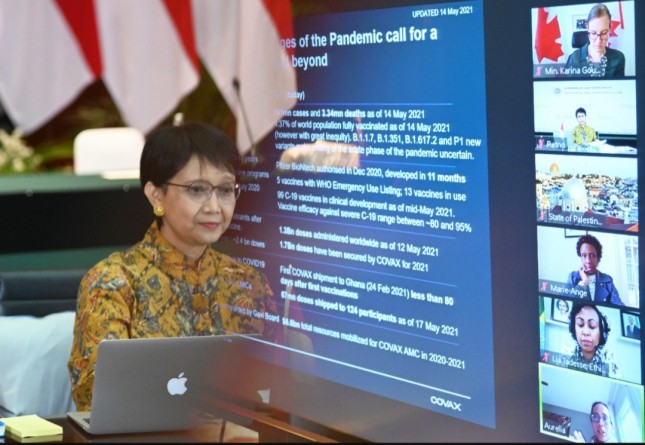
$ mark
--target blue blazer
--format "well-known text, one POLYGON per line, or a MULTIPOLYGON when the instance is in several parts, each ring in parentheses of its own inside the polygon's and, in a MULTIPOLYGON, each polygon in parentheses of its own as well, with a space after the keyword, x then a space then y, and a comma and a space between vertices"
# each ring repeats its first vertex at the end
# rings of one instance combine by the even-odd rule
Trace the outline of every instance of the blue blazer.
MULTIPOLYGON (((593 301, 613 304, 618 305, 624 305, 613 282, 613 278, 609 275, 598 271, 596 275, 596 281, 595 292, 593 297, 593 301)), ((569 273, 568 283, 569 287, 573 288, 579 285, 581 280, 578 270, 569 273)))

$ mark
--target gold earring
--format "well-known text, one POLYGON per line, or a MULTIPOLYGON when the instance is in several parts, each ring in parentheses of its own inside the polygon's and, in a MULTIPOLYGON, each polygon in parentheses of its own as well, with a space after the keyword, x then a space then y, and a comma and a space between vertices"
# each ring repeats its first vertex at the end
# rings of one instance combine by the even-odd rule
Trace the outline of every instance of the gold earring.
POLYGON ((155 216, 160 218, 164 216, 165 214, 165 210, 163 206, 159 204, 154 206, 153 212, 155 216))

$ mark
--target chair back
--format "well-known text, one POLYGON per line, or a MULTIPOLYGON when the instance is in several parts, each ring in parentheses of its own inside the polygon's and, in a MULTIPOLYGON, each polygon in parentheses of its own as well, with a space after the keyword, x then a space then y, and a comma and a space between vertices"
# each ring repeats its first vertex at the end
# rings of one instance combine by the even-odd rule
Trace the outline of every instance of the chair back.
POLYGON ((573 32, 571 44, 574 49, 580 48, 586 44, 589 40, 588 39, 588 32, 585 30, 581 31, 577 31, 573 32))
POLYGON ((67 269, 55 270, 34 270, 0 271, 0 316, 30 315, 37 317, 42 317, 54 313, 65 311, 72 311, 76 310, 77 296, 80 283, 87 270, 83 269, 67 269))
POLYGON ((75 137, 73 146, 74 160, 74 172, 78 175, 101 174, 108 172, 132 172, 132 176, 138 177, 139 164, 141 153, 146 139, 140 130, 130 127, 114 127, 83 130, 75 137))

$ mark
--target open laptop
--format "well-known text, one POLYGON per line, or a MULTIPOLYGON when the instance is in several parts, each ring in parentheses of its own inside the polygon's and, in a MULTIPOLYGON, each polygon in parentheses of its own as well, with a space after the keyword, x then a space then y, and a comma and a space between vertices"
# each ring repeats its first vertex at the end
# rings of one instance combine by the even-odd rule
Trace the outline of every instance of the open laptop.
POLYGON ((98 347, 91 412, 87 411, 68 412, 66 416, 90 434, 109 434, 175 431, 195 428, 218 421, 204 398, 209 392, 230 384, 231 368, 237 368, 244 349, 252 336, 240 335, 221 335, 217 336, 201 336, 103 340, 98 347))

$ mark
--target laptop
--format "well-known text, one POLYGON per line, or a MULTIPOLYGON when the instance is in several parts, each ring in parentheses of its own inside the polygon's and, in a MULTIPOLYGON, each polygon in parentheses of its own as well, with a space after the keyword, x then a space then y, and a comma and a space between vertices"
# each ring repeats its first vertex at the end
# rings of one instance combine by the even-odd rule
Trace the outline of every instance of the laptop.
POLYGON ((192 429, 219 421, 205 397, 231 385, 230 379, 244 355, 243 351, 252 336, 231 334, 232 335, 125 339, 104 340, 98 346, 91 411, 70 411, 66 416, 87 432, 94 435, 172 431, 192 429))

